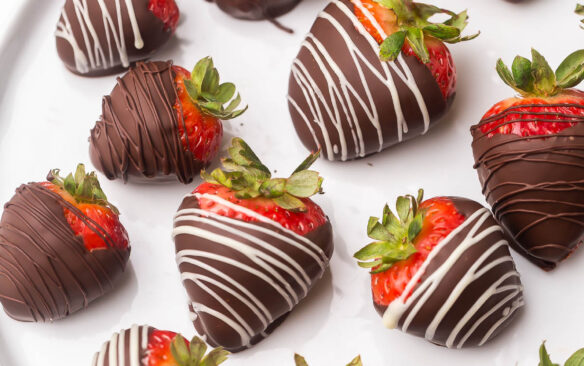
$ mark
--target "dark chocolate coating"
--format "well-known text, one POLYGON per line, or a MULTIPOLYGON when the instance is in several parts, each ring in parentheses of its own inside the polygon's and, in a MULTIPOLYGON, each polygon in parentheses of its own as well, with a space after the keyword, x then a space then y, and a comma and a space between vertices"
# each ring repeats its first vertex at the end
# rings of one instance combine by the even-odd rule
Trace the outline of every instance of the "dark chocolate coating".
POLYGON ((156 329, 152 327, 144 325, 140 326, 134 325, 129 329, 125 329, 113 335, 111 339, 103 344, 101 350, 95 354, 92 362, 92 366, 124 366, 145 365, 145 360, 147 356, 149 338, 156 329), (114 357, 116 363, 110 363, 110 357, 114 357))
POLYGON ((171 180, 173 174, 181 183, 190 183, 205 165, 196 159, 190 151, 184 147, 180 139, 178 125, 182 122, 182 113, 174 108, 177 97, 175 77, 171 62, 139 62, 123 76, 117 79, 117 83, 110 95, 103 98, 101 118, 91 131, 90 142, 90 157, 95 168, 105 174, 108 179, 122 178, 125 182, 129 179, 140 182, 155 180, 171 180))
POLYGON ((148 58, 167 42, 172 34, 172 30, 166 28, 165 24, 148 9, 149 0, 131 0, 131 10, 127 6, 126 0, 104 0, 105 11, 97 0, 86 0, 87 17, 83 16, 81 11, 76 11, 76 4, 79 0, 66 0, 56 31, 56 45, 59 56, 70 71, 83 76, 97 76, 113 74, 128 68, 131 63, 148 58), (120 25, 118 21, 117 4, 119 6, 122 22, 121 30, 122 36, 120 37, 120 25), (144 42, 142 48, 137 48, 135 42, 140 39, 144 42), (135 33, 132 24, 133 19, 136 19, 137 33, 135 33), (128 63, 124 65, 124 55, 128 63), (130 15, 135 13, 135 18, 130 15))
POLYGON ((348 0, 332 1, 317 18, 293 63, 289 83, 289 108, 294 126, 301 141, 311 152, 322 146, 323 156, 331 160, 345 160, 363 157, 422 134, 443 116, 452 102, 454 94, 446 101, 443 97, 438 84, 427 67, 412 56, 401 55, 396 62, 382 62, 379 57, 379 47, 376 41, 363 27, 354 13, 354 5, 348 0), (398 116, 400 109, 408 128, 398 126, 398 116), (405 76, 411 71, 409 86, 397 74, 405 76), (424 121, 423 110, 428 112, 427 127, 424 121), (395 95, 390 91, 392 82, 395 86, 395 95))
MULTIPOLYGON (((465 216, 466 220, 446 238, 441 241, 431 252, 434 256, 427 259, 428 264, 413 290, 403 313, 399 318, 397 327, 411 334, 422 337, 435 344, 452 348, 479 346, 492 339, 510 323, 523 305, 523 288, 513 260, 510 255, 509 246, 503 231, 489 211, 478 203, 465 198, 449 197, 459 213, 465 216), (419 310, 414 309, 421 304, 419 310)), ((377 310, 382 316, 387 308, 374 303, 377 310)))
POLYGON ((332 229, 329 221, 302 237, 287 230, 275 222, 247 222, 215 215, 201 210, 196 196, 188 195, 181 204, 174 226, 174 235, 178 264, 182 279, 190 299, 190 307, 194 325, 198 333, 206 336, 206 341, 213 346, 222 346, 232 352, 241 351, 257 343, 273 331, 285 318, 295 305, 305 297, 312 286, 324 273, 333 252, 332 229))
POLYGON ((234 17, 239 19, 252 20, 272 20, 292 10, 301 0, 209 0, 215 2, 221 10, 234 17))
MULTIPOLYGON (((497 219, 513 238, 512 246, 531 261, 545 270, 550 270, 572 253, 584 239, 584 120, 581 116, 565 115, 550 113, 541 116, 539 121, 544 121, 550 116, 554 116, 553 120, 560 116, 576 122, 575 126, 566 129, 555 135, 524 137, 513 134, 496 134, 491 137, 481 131, 481 126, 512 112, 518 115, 522 114, 510 107, 499 114, 484 120, 471 128, 473 139, 472 147, 479 179, 483 187, 483 192, 497 219)), ((583 108, 577 105, 564 105, 564 107, 583 108)))
POLYGON ((6 313, 15 320, 44 322, 57 320, 86 307, 91 302, 111 290, 124 270, 130 254, 130 248, 123 250, 115 248, 112 240, 101 227, 58 195, 36 183, 30 183, 19 187, 10 201, 6 203, 0 224, 0 300, 6 313), (101 236, 110 248, 88 251, 85 247, 82 239, 74 234, 64 215, 65 207, 87 224, 89 228, 101 236))

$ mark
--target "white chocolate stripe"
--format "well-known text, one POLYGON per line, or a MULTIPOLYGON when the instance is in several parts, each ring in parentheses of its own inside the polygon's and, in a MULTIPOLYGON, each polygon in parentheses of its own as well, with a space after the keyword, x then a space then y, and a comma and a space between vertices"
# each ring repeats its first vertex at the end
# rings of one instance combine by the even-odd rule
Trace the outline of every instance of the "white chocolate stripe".
MULTIPOLYGON (((304 236, 298 234, 291 230, 284 227, 279 223, 259 214, 254 211, 235 204, 215 195, 194 193, 196 194, 187 194, 186 197, 195 197, 200 200, 201 198, 209 200, 253 218, 258 221, 278 228, 285 233, 300 242, 306 244, 306 246, 301 245, 296 247, 309 254, 311 252, 306 249, 311 249, 321 257, 322 261, 318 262, 324 270, 329 260, 324 252, 320 247, 304 236)), ((294 243, 289 239, 273 231, 262 228, 256 225, 254 225, 253 229, 263 232, 291 244, 294 243)), ((243 222, 238 221, 240 226, 244 226, 243 222)), ((212 213, 206 212, 207 216, 212 213)))
MULTIPOLYGON (((493 233, 502 230, 498 225, 492 225, 479 232, 481 227, 491 214, 486 208, 482 208, 471 215, 436 246, 430 253, 427 259, 408 283, 402 295, 390 304, 384 314, 383 321, 386 326, 392 328, 396 327, 404 313, 409 312, 402 326, 402 330, 406 331, 418 313, 460 258, 473 246, 493 233), (472 224, 466 236, 439 267, 421 283, 419 283, 421 277, 437 255, 462 231, 468 228, 472 224), (407 294, 411 294, 407 299, 407 294)), ((503 263, 512 262, 512 258, 508 256, 496 258, 488 263, 484 263, 498 249, 508 244, 505 240, 500 240, 483 253, 471 266, 455 286, 448 298, 436 313, 426 330, 425 337, 429 340, 433 340, 435 333, 441 322, 454 305, 456 301, 471 283, 503 263)), ((522 285, 502 285, 510 278, 520 276, 516 271, 512 270, 502 276, 482 294, 461 318, 450 334, 446 342, 446 347, 453 347, 458 334, 493 295, 508 291, 514 291, 507 297, 486 314, 491 314, 495 309, 505 304, 522 291, 522 285)), ((461 347, 483 321, 489 317, 484 315, 471 326, 470 330, 459 342, 458 347, 461 347)), ((492 335, 496 327, 487 334, 492 335)), ((504 320, 500 320, 497 325, 503 324, 504 320)), ((507 319, 510 313, 503 318, 507 319)), ((487 336, 483 341, 489 340, 487 336)))
MULTIPOLYGON (((223 245, 241 253, 251 260, 268 274, 275 278, 282 284, 289 295, 294 299, 294 304, 299 301, 298 296, 292 287, 280 273, 274 268, 263 261, 262 259, 267 259, 275 266, 285 269, 286 265, 274 258, 266 256, 266 254, 256 250, 243 243, 225 236, 214 233, 197 227, 189 226, 179 226, 174 228, 173 233, 173 237, 180 235, 190 235, 198 237, 223 245)), ((243 268, 244 265, 239 262, 233 261, 243 268)), ((229 258, 220 256, 222 261, 229 258)), ((185 250, 184 252, 191 252, 185 250)), ((244 266, 250 268, 249 266, 244 266)))
MULTIPOLYGON (((202 276, 198 277, 202 280, 204 279, 215 284, 231 294, 250 308, 258 317, 265 327, 274 320, 273 319, 269 311, 246 287, 239 283, 234 281, 230 281, 230 284, 243 293, 247 298, 243 296, 235 290, 229 289, 222 284, 220 285, 216 283, 209 276, 202 276), (253 305, 249 303, 253 301, 253 305)), ((222 279, 224 278, 224 273, 209 265, 201 261, 196 260, 189 257, 188 262, 207 271, 212 273, 222 279)), ((194 274, 188 273, 183 273, 180 278, 184 281, 187 277, 194 276, 194 274)), ((181 263, 185 262, 181 258, 181 263)))
POLYGON ((242 340, 242 344, 246 345, 250 345, 251 338, 243 328, 233 320, 222 313, 206 306, 202 304, 193 302, 192 305, 194 311, 200 313, 205 313, 218 319, 225 323, 238 333, 242 340))
POLYGON ((497 321, 485 335, 479 344, 479 346, 481 346, 490 339, 490 338, 497 329, 513 314, 516 310, 525 305, 523 298, 519 298, 513 302, 512 307, 505 309, 507 312, 504 317, 497 321))
MULTIPOLYGON (((360 140, 354 144, 358 156, 365 156, 365 147, 360 124, 355 115, 355 107, 352 102, 351 96, 355 98, 367 115, 370 123, 374 126, 377 131, 379 144, 378 151, 383 148, 383 138, 382 129, 377 107, 374 102, 364 74, 362 63, 380 81, 387 87, 391 95, 397 122, 398 141, 402 141, 403 133, 407 133, 407 122, 404 117, 398 92, 388 65, 409 88, 418 102, 424 121, 424 132, 428 131, 430 119, 426 104, 412 74, 401 55, 398 60, 405 73, 403 74, 394 62, 381 62, 384 75, 380 74, 374 65, 369 62, 352 40, 348 32, 335 17, 323 10, 319 17, 329 22, 337 31, 344 41, 354 63, 367 98, 367 104, 356 91, 354 86, 350 84, 342 71, 329 55, 324 46, 313 34, 309 34, 302 45, 311 55, 318 65, 321 72, 326 81, 331 101, 327 102, 322 92, 304 65, 298 58, 293 61, 292 74, 304 96, 311 112, 313 119, 309 120, 296 101, 289 96, 288 100, 301 116, 307 125, 315 141, 318 141, 311 123, 317 124, 322 132, 328 160, 333 160, 333 153, 339 148, 335 145, 331 147, 332 143, 320 107, 319 100, 336 129, 341 147, 341 160, 347 160, 347 146, 342 119, 339 114, 339 108, 336 101, 340 102, 353 137, 360 140), (332 70, 338 79, 344 98, 340 98, 340 93, 328 68, 332 70), (309 41, 312 41, 318 50, 315 49, 309 41), (346 115, 348 110, 352 116, 346 115)), ((345 14, 360 34, 367 40, 376 55, 379 51, 379 46, 375 39, 371 36, 349 8, 340 1, 335 1, 334 5, 345 14)), ((360 8, 376 29, 381 30, 380 34, 385 35, 380 26, 369 11, 364 8, 360 0, 354 0, 355 5, 360 8)))
MULTIPOLYGON (((247 272, 264 281, 279 293, 288 304, 291 309, 295 304, 293 299, 286 291, 286 290, 279 285, 271 278, 267 275, 251 267, 226 257, 207 252, 195 250, 183 250, 178 252, 176 258, 177 264, 186 263, 192 263, 192 259, 188 256, 206 258, 229 264, 239 269, 247 272)), ((231 277, 230 280, 235 281, 231 277)))
POLYGON ((114 333, 109 341, 104 343, 100 351, 94 355, 92 365, 95 366, 142 366, 141 357, 141 352, 147 349, 149 326, 142 326, 134 325, 128 330, 122 330, 118 333, 114 333), (125 338, 126 332, 129 332, 129 344, 126 350, 125 338), (126 364, 126 352, 130 352, 129 357, 130 363, 126 364), (106 361, 106 354, 109 355, 106 361))
MULTIPOLYGON (((257 237, 233 227, 234 222, 240 221, 223 218, 218 220, 228 223, 229 225, 223 224, 212 219, 219 219, 215 216, 211 219, 203 216, 189 215, 187 213, 194 213, 198 215, 205 215, 205 211, 200 209, 187 209, 185 210, 180 210, 174 222, 187 221, 191 221, 204 223, 238 236, 261 247, 261 248, 271 252, 285 260, 295 270, 302 275, 303 279, 298 278, 294 272, 287 268, 281 268, 291 275, 303 289, 307 293, 310 282, 310 278, 306 272, 298 262, 281 250, 257 237)), ((261 252, 259 251, 254 251, 259 257, 261 252)), ((249 226, 258 226, 256 225, 246 225, 249 226)))
MULTIPOLYGON (((232 307, 223 300, 223 298, 203 283, 206 282, 215 286, 226 292, 240 301, 250 309, 260 320, 265 328, 271 321, 271 316, 266 317, 262 314, 260 308, 257 304, 253 304, 247 299, 236 291, 228 286, 207 276, 190 273, 185 273, 181 275, 181 281, 189 280, 195 283, 200 288, 216 299, 219 302, 239 321, 249 334, 253 333, 253 332, 247 323, 238 313, 234 311, 232 307)), ((253 298, 256 300, 255 295, 253 298)), ((203 262, 199 262, 200 265, 203 262)))
MULTIPOLYGON (((78 23, 82 34, 86 52, 82 50, 75 38, 68 15, 64 7, 62 11, 63 20, 58 23, 55 36, 65 39, 70 45, 73 51, 76 70, 80 73, 86 73, 94 69, 101 67, 103 70, 114 66, 114 57, 112 39, 115 44, 115 48, 122 64, 125 68, 129 66, 129 61, 125 42, 123 21, 120 0, 115 0, 117 27, 116 27, 109 10, 103 0, 97 0, 101 10, 103 25, 105 32, 108 54, 109 52, 109 62, 105 55, 104 46, 92 23, 87 4, 87 0, 72 0, 78 23)), ((133 6, 132 0, 125 0, 125 5, 132 28, 134 39, 134 48, 141 49, 144 45, 133 6)))

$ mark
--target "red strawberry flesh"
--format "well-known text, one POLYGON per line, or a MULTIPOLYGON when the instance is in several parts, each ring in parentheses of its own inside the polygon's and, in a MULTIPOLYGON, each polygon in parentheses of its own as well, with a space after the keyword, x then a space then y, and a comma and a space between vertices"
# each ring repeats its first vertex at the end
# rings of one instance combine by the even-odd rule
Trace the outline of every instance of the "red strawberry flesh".
MULTIPOLYGON (((207 194, 217 196, 232 203, 253 211, 280 224, 285 228, 291 230, 300 235, 304 235, 326 223, 326 216, 320 207, 311 200, 307 198, 300 198, 306 207, 306 212, 293 212, 282 208, 278 206, 270 199, 261 197, 250 199, 240 199, 235 196, 235 192, 224 186, 207 182, 204 182, 195 189, 192 193, 207 194)), ((199 202, 201 209, 223 216, 248 222, 258 222, 257 218, 253 217, 204 197, 200 197, 199 202)))
POLYGON ((74 234, 82 238, 86 249, 90 251, 100 249, 110 248, 103 237, 108 237, 114 244, 115 248, 124 249, 128 247, 129 238, 125 229, 119 220, 118 216, 108 208, 95 204, 80 204, 67 192, 53 183, 43 181, 42 186, 61 196, 65 200, 74 206, 86 216, 88 220, 82 219, 68 208, 64 207, 64 215, 74 234), (101 228, 96 230, 96 224, 101 228))
POLYGON ((487 122, 480 126, 481 131, 491 137, 497 134, 513 134, 524 137, 558 134, 565 129, 572 127, 584 119, 584 92, 573 90, 568 90, 556 96, 545 98, 538 97, 524 98, 511 98, 496 104, 484 115, 482 120, 487 122))
POLYGON ((148 9, 165 24, 165 30, 175 31, 179 20, 180 15, 179 10, 176 4, 175 0, 150 0, 149 2, 148 9))
POLYGON ((219 149, 223 133, 222 123, 215 117, 204 114, 192 101, 184 85, 184 79, 191 79, 191 73, 187 70, 178 66, 173 66, 176 76, 175 80, 178 97, 174 107, 178 116, 179 126, 178 126, 180 138, 184 148, 192 152, 194 157, 198 160, 207 163, 215 157, 219 149))
MULTIPOLYGON (((417 272, 428 257, 431 251, 445 238, 455 229, 464 222, 465 217, 457 211, 451 200, 445 197, 437 197, 422 202, 419 209, 425 211, 422 230, 416 237, 413 242, 417 252, 412 255, 406 260, 395 263, 387 270, 383 272, 371 275, 371 284, 374 302, 379 305, 383 306, 387 306, 394 300, 400 297, 405 290, 407 285, 417 272)), ((406 294, 406 299, 412 294, 406 294)))
POLYGON ((169 331, 154 330, 149 337, 145 361, 143 364, 146 366, 177 366, 178 364, 172 355, 170 346, 172 341, 176 335, 176 333, 169 331))

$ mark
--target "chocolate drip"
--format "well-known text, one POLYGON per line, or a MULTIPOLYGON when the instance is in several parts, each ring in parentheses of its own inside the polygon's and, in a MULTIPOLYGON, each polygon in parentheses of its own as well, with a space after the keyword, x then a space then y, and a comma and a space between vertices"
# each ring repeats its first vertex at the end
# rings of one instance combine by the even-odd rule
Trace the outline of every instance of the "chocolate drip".
POLYGON ((198 161, 189 150, 184 147, 180 139, 178 125, 183 123, 182 111, 177 111, 174 106, 178 98, 175 83, 175 73, 172 68, 172 62, 139 62, 122 77, 117 79, 117 83, 110 95, 103 98, 102 116, 90 133, 90 154, 93 165, 109 179, 122 178, 125 182, 130 178, 137 181, 146 181, 155 178, 159 180, 170 180, 173 173, 181 183, 190 183, 204 166, 202 162, 198 161))
POLYGON ((96 76, 112 74, 128 68, 130 64, 136 61, 148 58, 170 39, 172 32, 165 24, 148 9, 149 0, 103 0, 103 4, 96 0, 66 0, 57 26, 56 37, 57 52, 67 68, 74 73, 86 76, 96 76))
POLYGON ((208 0, 210 1, 214 1, 222 11, 238 19, 253 20, 267 20, 271 22, 279 28, 289 33, 294 33, 291 29, 284 26, 274 19, 292 10, 301 0, 208 0))
POLYGON ((175 218, 174 233, 178 265, 184 285, 191 301, 189 305, 194 325, 198 333, 206 336, 206 341, 213 346, 221 346, 233 352, 241 351, 259 342, 274 330, 286 317, 296 304, 305 297, 314 284, 323 274, 333 253, 332 229, 329 221, 302 237, 267 219, 263 222, 246 222, 217 215, 201 210, 196 195, 188 195, 183 201, 175 218))
POLYGON ((22 321, 50 321, 57 320, 88 306, 90 302, 110 291, 124 270, 130 253, 130 249, 117 249, 105 230, 57 194, 36 183, 19 186, 14 196, 5 206, 0 225, 0 300, 6 313, 14 319, 22 321), (105 241, 109 248, 88 251, 85 247, 82 239, 74 234, 64 216, 64 208, 69 210, 105 241))
MULTIPOLYGON (((477 125, 471 127, 475 164, 486 199, 492 207, 496 218, 513 237, 512 246, 531 261, 545 270, 550 270, 567 257, 583 242, 584 234, 584 117, 567 112, 563 113, 537 112, 521 112, 516 109, 528 109, 542 105, 520 105, 510 107, 498 114, 482 121, 477 125), (573 125, 554 135, 528 136, 524 137, 513 134, 492 134, 494 129, 482 132, 483 125, 506 117, 505 124, 530 121, 558 123, 564 121, 573 125)), ((583 109, 584 107, 574 104, 554 104, 545 106, 550 108, 583 109)))
POLYGON ((386 311, 397 315, 391 316, 398 321, 395 326, 411 334, 422 337, 435 344, 452 348, 458 348, 484 345, 509 324, 523 304, 523 288, 510 253, 505 234, 489 211, 476 202, 464 198, 450 197, 457 210, 467 219, 459 227, 440 242, 433 250, 427 260, 427 265, 414 285, 411 295, 405 299, 398 298, 386 308, 373 303, 382 317, 386 311))
POLYGON ((325 157, 331 160, 344 160, 364 157, 424 133, 444 115, 453 100, 454 94, 448 101, 444 100, 438 84, 427 67, 412 56, 400 55, 396 62, 382 62, 379 57, 379 44, 365 29, 354 14, 354 5, 348 0, 332 1, 317 18, 293 63, 289 83, 289 108, 296 131, 303 144, 312 152, 321 146, 325 157))

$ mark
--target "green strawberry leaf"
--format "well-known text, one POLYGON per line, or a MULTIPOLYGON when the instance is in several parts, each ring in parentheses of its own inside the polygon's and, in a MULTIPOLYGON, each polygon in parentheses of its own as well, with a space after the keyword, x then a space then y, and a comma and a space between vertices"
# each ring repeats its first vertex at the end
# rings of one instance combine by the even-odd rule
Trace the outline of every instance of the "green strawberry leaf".
POLYGON ((424 34, 422 29, 412 27, 408 27, 404 30, 406 30, 406 38, 415 54, 419 56, 420 60, 425 64, 430 61, 429 57, 429 53, 424 40, 424 34))
POLYGON ((380 57, 382 61, 394 61, 399 55, 403 47, 406 37, 406 32, 402 31, 397 31, 388 37, 381 43, 380 48, 380 57))
POLYGON ((556 71, 556 77, 558 86, 565 89, 574 87, 584 80, 584 50, 578 50, 568 56, 559 66, 556 71))
POLYGON ((318 172, 314 171, 306 170, 301 171, 293 174, 291 177, 287 179, 286 186, 286 191, 290 194, 297 197, 306 198, 311 196, 321 191, 322 178, 320 176, 318 172))
POLYGON ((530 92, 533 90, 535 81, 532 72, 532 65, 531 61, 526 58, 517 55, 513 62, 512 67, 513 78, 516 85, 519 89, 530 92))
POLYGON ((514 89, 518 89, 512 74, 508 67, 505 64, 502 60, 503 59, 499 59, 497 62, 496 68, 497 72, 502 80, 509 86, 510 86, 514 89))
POLYGON ((564 366, 584 366, 584 348, 575 352, 566 362, 564 366))
POLYGON ((532 71, 534 79, 534 88, 535 92, 539 95, 548 96, 554 95, 557 91, 556 85, 556 78, 554 72, 545 59, 541 54, 534 49, 532 49, 532 71))
POLYGON ((539 351, 540 361, 538 365, 539 366, 559 366, 558 364, 552 363, 552 362, 549 355, 545 347, 545 342, 543 342, 541 346, 539 351))
POLYGON ((298 366, 308 366, 307 362, 306 362, 305 358, 297 354, 295 354, 294 357, 295 365, 298 366))
POLYGON ((283 195, 272 199, 277 205, 287 210, 294 212, 305 212, 306 208, 305 204, 299 199, 288 193, 284 193, 283 195))
POLYGON ((460 36, 461 32, 457 27, 441 24, 431 24, 423 28, 424 32, 436 38, 443 40, 448 40, 455 39, 460 36))
POLYGON ((321 149, 320 151, 320 147, 315 153, 311 153, 294 171, 293 174, 297 173, 301 171, 309 169, 318 158, 320 155, 321 149))
POLYGON ((360 356, 356 356, 347 366, 363 366, 360 356))

